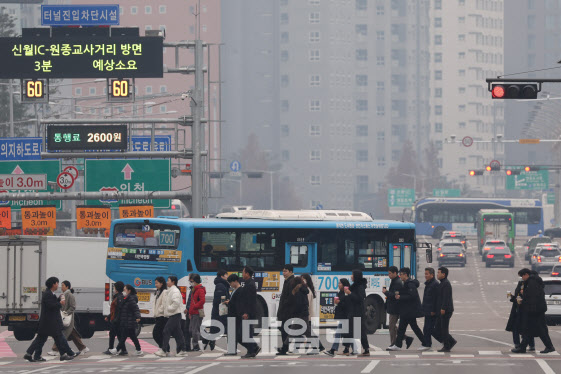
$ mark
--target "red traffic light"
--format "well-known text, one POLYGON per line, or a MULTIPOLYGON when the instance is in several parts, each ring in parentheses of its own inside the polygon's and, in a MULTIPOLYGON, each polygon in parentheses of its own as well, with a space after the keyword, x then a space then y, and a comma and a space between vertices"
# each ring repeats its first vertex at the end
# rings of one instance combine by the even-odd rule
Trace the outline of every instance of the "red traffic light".
POLYGON ((495 98, 503 98, 505 94, 505 90, 503 86, 499 85, 497 85, 493 87, 492 92, 492 97, 495 98))
POLYGON ((474 170, 470 170, 469 173, 470 176, 474 176, 475 175, 475 171, 474 170))
POLYGON ((491 171, 492 169, 493 168, 489 165, 487 166, 486 167, 486 171, 491 171))
POLYGON ((527 166, 523 169, 527 172, 529 172, 531 169, 531 167, 527 166))
POLYGON ((511 176, 512 174, 512 170, 507 170, 506 172, 507 176, 511 176))
POLYGON ((470 176, 474 176, 483 175, 484 170, 470 170, 469 173, 470 176))

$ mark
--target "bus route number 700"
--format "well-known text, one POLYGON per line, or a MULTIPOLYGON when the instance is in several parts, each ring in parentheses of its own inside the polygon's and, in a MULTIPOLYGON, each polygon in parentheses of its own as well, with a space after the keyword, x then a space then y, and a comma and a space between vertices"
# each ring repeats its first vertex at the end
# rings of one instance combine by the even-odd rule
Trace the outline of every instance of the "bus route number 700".
POLYGON ((339 279, 338 276, 318 276, 319 284, 319 285, 318 289, 321 291, 338 290, 339 279))

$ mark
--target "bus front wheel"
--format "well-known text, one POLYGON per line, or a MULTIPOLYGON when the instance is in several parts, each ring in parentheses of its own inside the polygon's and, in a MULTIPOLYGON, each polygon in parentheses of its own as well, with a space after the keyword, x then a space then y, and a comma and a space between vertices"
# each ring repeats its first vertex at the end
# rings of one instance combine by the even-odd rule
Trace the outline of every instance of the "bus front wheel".
POLYGON ((381 322, 380 316, 383 309, 383 303, 375 298, 375 297, 371 295, 366 298, 365 302, 365 306, 366 322, 365 321, 366 329, 368 334, 374 334, 380 326, 380 320, 381 322))

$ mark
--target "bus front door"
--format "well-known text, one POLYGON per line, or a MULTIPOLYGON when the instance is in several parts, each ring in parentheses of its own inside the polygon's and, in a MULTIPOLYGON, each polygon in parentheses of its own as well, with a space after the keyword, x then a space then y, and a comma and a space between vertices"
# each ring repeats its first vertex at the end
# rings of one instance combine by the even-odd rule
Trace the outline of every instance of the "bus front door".
POLYGON ((315 243, 286 243, 286 263, 292 264, 294 268, 294 273, 300 274, 305 273, 311 273, 312 269, 313 259, 313 250, 315 247, 315 243))
POLYGON ((394 243, 389 245, 392 250, 392 254, 391 259, 390 266, 395 266, 399 269, 403 267, 409 267, 412 275, 416 275, 416 257, 414 253, 412 244, 404 243, 394 243))

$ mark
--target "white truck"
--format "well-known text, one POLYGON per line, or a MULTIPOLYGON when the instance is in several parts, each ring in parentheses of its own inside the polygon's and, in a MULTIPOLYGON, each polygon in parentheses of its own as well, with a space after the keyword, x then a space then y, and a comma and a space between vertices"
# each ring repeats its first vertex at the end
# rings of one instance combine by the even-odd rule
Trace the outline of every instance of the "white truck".
POLYGON ((107 238, 39 236, 12 236, 10 237, 0 237, 0 324, 13 331, 16 340, 31 340, 36 332, 40 311, 40 303, 42 292, 45 288, 45 280, 52 276, 58 277, 61 283, 64 279, 70 281, 75 292, 77 307, 75 314, 77 331, 85 338, 90 338, 95 331, 106 330, 107 325, 102 314, 103 304, 106 296, 105 281, 105 269, 107 250, 107 238))

